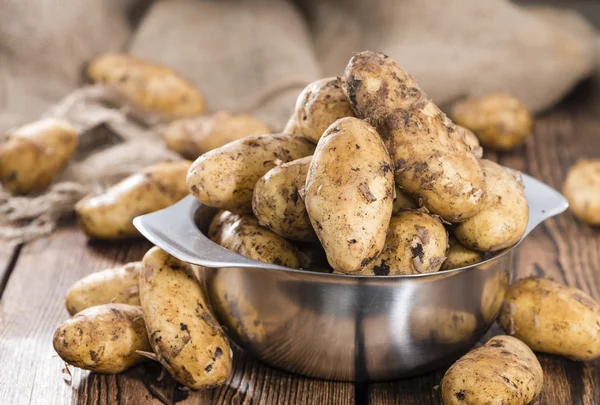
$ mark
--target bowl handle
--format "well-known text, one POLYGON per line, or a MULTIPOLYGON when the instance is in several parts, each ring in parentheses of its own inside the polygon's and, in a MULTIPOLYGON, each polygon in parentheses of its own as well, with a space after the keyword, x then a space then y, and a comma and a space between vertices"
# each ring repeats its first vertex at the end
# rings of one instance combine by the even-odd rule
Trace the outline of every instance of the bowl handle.
POLYGON ((523 238, 527 236, 534 228, 547 219, 562 213, 567 209, 569 205, 567 201, 558 191, 528 175, 522 174, 523 183, 525 187, 524 191, 529 204, 529 223, 523 238))
POLYGON ((173 256, 183 261, 202 266, 214 268, 237 267, 259 267, 265 269, 287 269, 286 267, 265 263, 251 259, 230 251, 213 242, 199 230, 194 220, 196 212, 202 207, 202 203, 190 195, 171 206, 156 212, 136 217, 133 221, 133 225, 139 230, 141 234, 154 244, 173 256))

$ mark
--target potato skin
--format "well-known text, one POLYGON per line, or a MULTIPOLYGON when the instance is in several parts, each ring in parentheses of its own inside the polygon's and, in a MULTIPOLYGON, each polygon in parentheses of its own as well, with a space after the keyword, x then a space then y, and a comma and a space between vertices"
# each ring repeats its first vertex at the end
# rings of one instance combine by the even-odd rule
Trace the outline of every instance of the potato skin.
POLYGON ((456 102, 452 107, 451 116, 454 122, 467 128, 474 132, 483 146, 498 150, 505 151, 512 149, 521 144, 531 135, 533 124, 533 119, 524 103, 509 94, 499 92, 482 96, 469 98, 456 102))
POLYGON ((481 159, 483 156, 483 149, 480 145, 480 143, 476 135, 470 130, 460 125, 455 125, 459 135, 463 141, 470 149, 470 151, 476 158, 481 159))
POLYGON ((392 163, 383 143, 374 128, 362 120, 347 117, 336 121, 327 130, 319 142, 308 171, 304 199, 311 223, 326 252, 329 263, 337 272, 352 273, 367 265, 379 255, 385 244, 386 234, 392 211, 394 188, 392 163))
POLYGON ((439 220, 426 213, 418 211, 404 211, 391 218, 383 251, 374 261, 359 271, 360 275, 376 275, 380 276, 428 273, 438 271, 444 260, 448 246, 448 238, 446 230, 439 220))
POLYGON ((250 213, 252 209, 252 196, 255 184, 261 177, 278 164, 287 162, 311 155, 314 151, 315 146, 309 139, 299 135, 270 134, 250 136, 228 144, 204 154, 193 163, 188 172, 187 179, 187 185, 193 195, 205 205, 239 213, 250 213))
POLYGON ((395 190, 395 197, 393 201, 393 215, 397 215, 404 210, 408 210, 415 209, 419 208, 418 203, 411 196, 404 192, 398 187, 396 185, 395 190))
POLYGON ((350 104, 341 87, 336 77, 331 77, 318 80, 309 84, 300 94, 297 100, 294 113, 290 122, 293 122, 295 126, 292 130, 309 138, 316 142, 320 139, 323 134, 332 123, 341 118, 355 116, 350 104))
POLYGON ((159 163, 151 166, 138 173, 132 175, 111 187, 101 194, 87 196, 76 204, 75 208, 80 224, 87 235, 92 238, 103 239, 121 239, 140 236, 132 222, 135 217, 160 210, 169 206, 180 200, 188 194, 185 182, 187 170, 191 161, 181 160, 179 161, 159 163))
POLYGON ((65 121, 53 118, 47 118, 20 127, 12 132, 5 143, 0 146, 0 181, 7 190, 14 194, 23 194, 44 189, 49 185, 54 177, 66 164, 75 151, 78 143, 78 134, 75 128, 65 121))
POLYGON ((304 202, 300 195, 300 191, 305 186, 308 169, 313 156, 309 156, 273 168, 257 181, 253 193, 252 208, 254 213, 261 225, 288 239, 300 241, 313 241, 317 239, 309 219, 304 202))
POLYGON ((299 262, 293 245, 284 238, 276 234, 270 230, 261 226, 256 218, 247 215, 245 216, 239 216, 234 220, 224 222, 221 232, 221 240, 220 244, 227 249, 249 258, 268 263, 294 268, 299 268, 299 262))
POLYGON ((600 226, 600 159, 592 160, 581 159, 569 171, 566 178, 563 189, 563 193, 569 202, 571 212, 579 220, 590 225, 596 226, 600 226))
POLYGON ((470 249, 464 246, 455 238, 451 237, 449 241, 449 248, 446 255, 446 259, 442 265, 441 270, 449 270, 464 267, 484 261, 483 255, 479 252, 470 249))
POLYGON ((115 53, 108 53, 99 56, 90 62, 87 68, 88 77, 94 82, 104 84, 117 91, 120 96, 137 112, 141 114, 149 114, 154 119, 169 121, 176 119, 200 115, 205 109, 205 98, 194 85, 180 76, 172 70, 164 66, 128 55, 115 53))
POLYGON ((484 176, 478 161, 470 152, 452 121, 445 116, 437 106, 428 99, 412 77, 405 72, 390 58, 384 55, 366 51, 354 55, 345 69, 344 90, 357 116, 363 118, 376 127, 386 145, 394 164, 396 184, 416 198, 433 213, 439 215, 449 222, 460 222, 475 215, 482 209, 485 192, 484 176))
POLYGON ((214 216, 209 226, 208 232, 207 236, 208 236, 210 240, 218 244, 221 244, 224 232, 228 232, 231 225, 241 217, 228 211, 221 210, 214 216))
POLYGON ((212 314, 202 289, 189 264, 182 262, 156 247, 147 252, 143 259, 143 268, 140 278, 140 297, 150 343, 160 362, 177 381, 192 389, 207 389, 222 385, 231 373, 232 367, 232 353, 227 340, 212 314))
POLYGON ((541 392, 543 381, 543 371, 534 353, 522 342, 515 338, 503 335, 493 337, 484 345, 467 353, 452 365, 445 374, 442 380, 441 387, 442 400, 445 405, 483 404, 498 405, 523 405, 528 404, 541 392))
POLYGON ((523 185, 517 180, 513 174, 494 162, 484 159, 480 161, 486 176, 487 195, 484 209, 475 216, 458 225, 454 231, 460 243, 471 249, 486 252, 494 252, 516 244, 522 237, 528 225, 529 211, 528 203, 523 190, 523 185))
POLYGON ((564 356, 574 360, 586 361, 600 357, 600 305, 589 295, 578 289, 560 284, 552 280, 541 278, 526 278, 517 281, 510 286, 499 317, 498 322, 505 331, 526 343, 532 350, 564 356))
POLYGON ((100 373, 115 374, 123 371, 146 360, 146 358, 136 353, 136 350, 149 352, 151 350, 145 328, 142 310, 139 306, 114 303, 87 308, 68 320, 58 327, 53 336, 53 346, 58 355, 67 363, 76 367, 100 373))
POLYGON ((139 274, 142 266, 142 262, 132 262, 119 267, 111 268, 91 274, 77 281, 68 291, 66 297, 66 308, 71 316, 87 308, 94 306, 112 303, 122 303, 136 306, 140 305, 138 290, 139 280, 139 274))
POLYGON ((186 118, 174 121, 167 126, 163 135, 168 147, 188 159, 195 159, 203 154, 233 141, 252 135, 272 133, 269 126, 251 115, 243 113, 234 113, 226 111, 222 111, 213 114, 190 118, 186 118))

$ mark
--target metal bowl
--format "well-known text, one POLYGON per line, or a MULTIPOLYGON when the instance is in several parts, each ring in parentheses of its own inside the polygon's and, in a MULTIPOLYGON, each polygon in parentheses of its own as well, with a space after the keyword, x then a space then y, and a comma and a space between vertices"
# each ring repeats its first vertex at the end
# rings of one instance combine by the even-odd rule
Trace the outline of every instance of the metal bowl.
MULTIPOLYGON (((380 277, 338 275, 299 270, 252 260, 227 250, 209 240, 204 234, 215 211, 202 205, 191 196, 164 210, 136 218, 134 224, 146 238, 175 257, 199 266, 209 300, 216 316, 230 338, 242 348, 264 362, 282 369, 312 377, 348 381, 381 381, 399 379, 427 372, 447 365, 469 350, 485 333, 496 318, 511 278, 512 262, 516 245, 481 263, 463 268, 427 274, 380 277)), ((530 208, 530 218, 525 237, 533 228, 546 219, 562 212, 568 207, 566 200, 555 190, 524 174, 525 190, 530 208)))

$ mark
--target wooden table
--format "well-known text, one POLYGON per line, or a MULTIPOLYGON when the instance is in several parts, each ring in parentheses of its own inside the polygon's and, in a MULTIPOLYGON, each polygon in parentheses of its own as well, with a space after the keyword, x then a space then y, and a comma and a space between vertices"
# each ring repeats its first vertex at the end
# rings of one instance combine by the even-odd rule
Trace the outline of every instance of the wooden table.
MULTIPOLYGON (((341 404, 439 404, 440 400, 436 387, 440 382, 443 370, 420 377, 397 382, 366 385, 315 380, 286 373, 261 364, 239 351, 235 352, 234 374, 222 388, 204 392, 183 392, 168 378, 158 382, 159 369, 152 365, 140 366, 118 376, 95 375, 72 368, 69 373, 52 348, 52 334, 57 325, 68 317, 63 300, 65 292, 78 279, 92 272, 125 262, 139 260, 150 246, 146 241, 114 243, 89 242, 70 220, 51 236, 22 246, 0 245, 0 404, 61 404, 70 403, 108 405, 117 404, 341 404)), ((534 135, 525 146, 512 153, 500 155, 489 153, 487 157, 534 176, 560 190, 567 169, 580 157, 600 157, 600 92, 594 82, 588 82, 560 106, 538 118, 534 135)), ((575 222, 571 214, 567 213, 544 224, 534 231, 520 247, 514 269, 518 277, 534 274, 547 276, 582 289, 600 300, 600 231, 575 222)), ((545 372, 544 389, 535 404, 600 404, 600 361, 581 363, 546 355, 538 355, 545 372)))

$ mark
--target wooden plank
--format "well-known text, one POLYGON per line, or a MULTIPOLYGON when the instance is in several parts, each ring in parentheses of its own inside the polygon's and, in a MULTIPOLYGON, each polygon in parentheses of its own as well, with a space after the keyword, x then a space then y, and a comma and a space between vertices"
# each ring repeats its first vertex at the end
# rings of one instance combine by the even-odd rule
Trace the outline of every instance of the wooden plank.
POLYGON ((6 242, 0 242, 0 299, 10 276, 12 272, 18 258, 22 245, 11 244, 6 242))
MULTIPOLYGON (((581 91, 566 104, 540 117, 537 121, 533 137, 522 147, 511 153, 499 154, 486 151, 486 157, 529 174, 559 190, 561 189, 568 169, 581 157, 600 158, 600 119, 598 113, 600 96, 597 87, 592 99, 588 91, 581 91)), ((575 221, 570 212, 548 221, 532 232, 519 248, 514 271, 517 278, 534 275, 551 277, 558 281, 580 288, 600 301, 600 231, 575 221)), ((600 404, 600 361, 575 362, 556 356, 538 354, 545 374, 545 381, 542 393, 533 404, 600 404)), ((440 400, 434 387, 440 383, 444 370, 418 378, 386 384, 371 384, 369 391, 370 403, 379 405, 396 404, 439 404, 440 400)), ((496 326, 484 340, 501 331, 496 326)))
POLYGON ((109 405, 120 404, 229 404, 233 403, 278 404, 283 402, 310 404, 354 404, 353 385, 349 383, 336 383, 299 377, 262 365, 239 350, 235 351, 235 372, 223 388, 204 392, 183 392, 169 376, 158 382, 160 368, 153 364, 143 365, 117 376, 93 374, 70 367, 71 377, 63 371, 64 366, 52 348, 52 335, 56 327, 68 317, 64 304, 64 294, 73 282, 89 273, 121 263, 140 260, 150 245, 146 242, 87 243, 85 236, 71 225, 60 230, 50 237, 33 242, 24 247, 8 282, 0 306, 0 404, 63 404, 67 403, 109 405))

